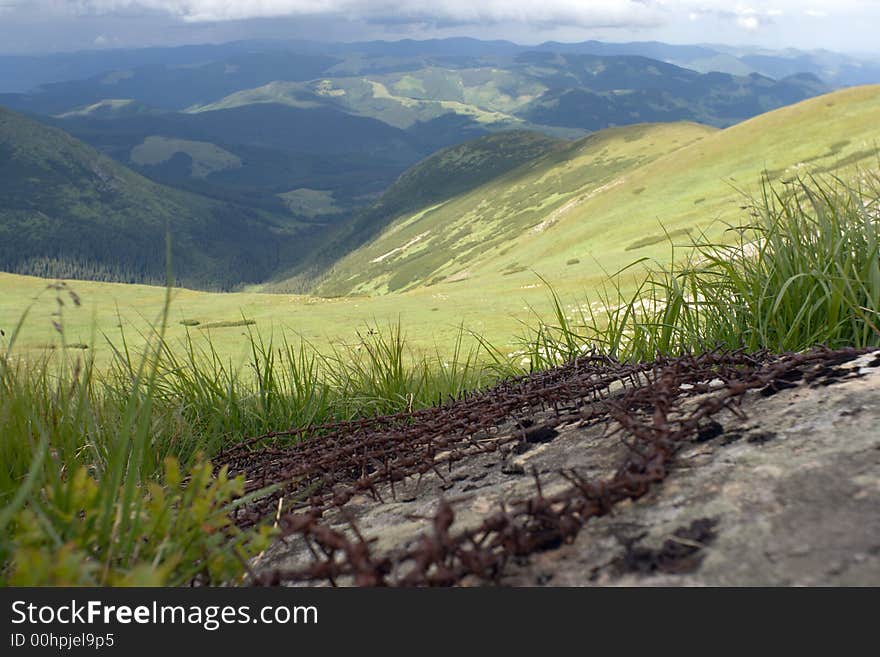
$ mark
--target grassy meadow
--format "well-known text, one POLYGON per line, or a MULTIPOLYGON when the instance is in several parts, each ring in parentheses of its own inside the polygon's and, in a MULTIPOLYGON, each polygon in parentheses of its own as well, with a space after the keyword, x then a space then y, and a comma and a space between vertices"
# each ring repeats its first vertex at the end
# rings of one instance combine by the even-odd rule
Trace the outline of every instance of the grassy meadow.
MULTIPOLYGON (((169 344, 182 348, 190 337, 197 346, 210 344, 226 359, 240 366, 250 354, 250 332, 297 342, 303 339, 325 353, 331 346, 357 345, 362 333, 400 323, 410 344, 419 351, 450 350, 463 327, 483 335, 499 346, 513 346, 532 308, 549 313, 552 307, 545 285, 534 275, 528 285, 521 284, 511 289, 480 290, 464 285, 452 290, 421 289, 399 295, 333 298, 252 292, 215 294, 174 288, 166 336, 169 344)), ((130 344, 141 346, 160 317, 166 292, 161 287, 81 281, 65 281, 83 302, 78 308, 68 302, 63 308, 64 338, 69 345, 88 345, 88 352, 101 367, 114 359, 110 342, 119 344, 123 327, 130 344)), ((46 279, 0 273, 0 326, 8 335, 26 309, 30 307, 16 349, 17 353, 33 358, 60 350, 63 338, 54 326, 59 308, 46 279)))

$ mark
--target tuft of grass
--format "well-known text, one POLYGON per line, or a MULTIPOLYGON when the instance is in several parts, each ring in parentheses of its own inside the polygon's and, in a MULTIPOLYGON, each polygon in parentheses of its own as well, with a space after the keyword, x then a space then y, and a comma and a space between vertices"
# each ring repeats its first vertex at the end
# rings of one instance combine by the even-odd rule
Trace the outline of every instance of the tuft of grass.
POLYGON ((736 238, 730 243, 713 242, 701 237, 694 239, 683 260, 676 260, 674 245, 670 266, 652 266, 637 283, 633 294, 624 295, 632 268, 647 261, 641 259, 611 277, 596 299, 569 312, 551 288, 555 317, 531 324, 529 334, 521 339, 532 369, 547 368, 588 351, 600 351, 612 357, 627 360, 649 360, 661 356, 723 348, 767 349, 777 352, 797 351, 824 344, 830 348, 880 346, 880 174, 867 172, 852 184, 838 178, 807 177, 779 186, 764 180, 760 196, 749 199, 750 222, 729 228, 736 238))
MULTIPOLYGON (((102 379, 90 358, 73 357, 63 348, 57 360, 47 357, 37 363, 17 359, 12 352, 25 317, 17 325, 0 360, 0 422, 5 434, 0 446, 0 582, 29 585, 185 584, 197 579, 206 583, 226 582, 240 571, 242 561, 266 546, 269 533, 265 528, 242 534, 229 522, 229 506, 243 493, 243 481, 216 472, 200 454, 191 455, 186 471, 181 469, 175 443, 155 438, 176 434, 181 423, 160 408, 159 384, 162 349, 171 291, 169 285, 161 320, 142 355, 134 359, 123 344, 117 355, 129 366, 126 378, 102 379)), ((65 348, 63 312, 65 294, 78 305, 80 299, 62 284, 53 284, 59 309, 53 322, 65 348)))
POLYGON ((690 229, 681 229, 658 235, 651 235, 640 239, 632 243, 625 248, 625 251, 630 251, 635 250, 656 244, 667 240, 672 237, 686 236, 690 236, 690 229))
MULTIPOLYGON (((211 467, 209 457, 242 438, 285 428, 302 428, 330 421, 423 408, 492 384, 498 377, 479 361, 479 345, 466 346, 463 328, 451 352, 425 354, 412 351, 399 324, 364 329, 357 344, 339 346, 330 354, 321 354, 305 340, 295 343, 249 331, 251 354, 243 368, 234 368, 210 343, 188 339, 181 345, 171 345, 164 335, 167 307, 140 354, 131 350, 124 330, 111 345, 116 356, 108 370, 97 370, 91 353, 76 357, 63 348, 35 363, 14 357, 15 330, 0 363, 0 423, 5 429, 0 449, 0 582, 36 585, 177 585, 190 583, 215 584, 234 582, 249 557, 264 549, 272 531, 266 526, 242 533, 229 522, 229 510, 242 502, 243 482, 211 467)), ((57 318, 63 343, 63 323, 57 318)))

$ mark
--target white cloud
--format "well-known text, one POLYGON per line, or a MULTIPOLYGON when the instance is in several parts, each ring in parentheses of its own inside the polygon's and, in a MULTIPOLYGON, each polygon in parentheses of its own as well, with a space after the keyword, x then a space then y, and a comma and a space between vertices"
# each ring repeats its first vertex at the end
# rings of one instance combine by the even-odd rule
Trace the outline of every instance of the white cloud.
POLYGON ((833 50, 877 52, 876 26, 880 23, 880 0, 633 0, 48 0, 0 0, 0 52, 33 52, 94 46, 95 35, 113 35, 113 45, 150 45, 230 41, 245 38, 305 38, 352 41, 382 38, 465 36, 508 39, 527 44, 544 40, 577 41, 594 38, 607 41, 656 40, 677 43, 719 43, 812 48, 821 47, 833 50))
MULTIPOLYGON (((753 30, 772 20, 792 12, 803 11, 803 0, 775 0, 771 3, 755 0, 749 4, 724 0, 414 0, 400 2, 389 0, 0 0, 0 7, 38 10, 81 15, 97 15, 122 11, 149 10, 165 13, 187 22, 207 22, 285 16, 336 16, 382 22, 423 22, 471 24, 486 23, 555 24, 585 27, 626 26, 652 26, 688 19, 694 21, 703 17, 726 18, 746 29, 753 30)), ((813 0, 805 13, 821 18, 832 12, 838 13, 877 9, 877 0, 813 0)))
POLYGON ((742 15, 737 18, 737 24, 741 27, 747 30, 752 31, 757 30, 761 26, 760 19, 753 15, 742 15))
POLYGON ((332 15, 373 20, 467 23, 493 23, 502 22, 543 24, 558 23, 584 26, 655 25, 663 18, 663 0, 544 0, 540 2, 520 0, 412 0, 406 2, 395 2, 391 0, 77 0, 65 3, 54 0, 10 0, 16 5, 66 5, 67 10, 82 14, 104 14, 122 10, 143 9, 165 12, 188 22, 207 22, 283 16, 332 15))

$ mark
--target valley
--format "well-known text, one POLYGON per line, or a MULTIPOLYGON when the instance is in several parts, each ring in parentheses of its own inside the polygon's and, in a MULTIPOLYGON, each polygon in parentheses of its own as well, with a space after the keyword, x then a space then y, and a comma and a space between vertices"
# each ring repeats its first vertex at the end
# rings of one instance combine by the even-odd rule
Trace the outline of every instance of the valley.
MULTIPOLYGON (((334 344, 354 344, 370 326, 381 331, 399 322, 415 350, 442 351, 452 345, 461 328, 475 332, 508 353, 514 351, 524 324, 552 311, 548 281, 559 294, 573 317, 584 304, 594 303, 608 276, 637 261, 667 263, 673 243, 681 255, 692 237, 727 240, 726 227, 747 221, 744 193, 759 195, 762 175, 778 186, 800 174, 833 173, 849 179, 876 161, 875 141, 880 112, 880 86, 841 91, 776 111, 724 130, 689 123, 657 124, 611 129, 568 143, 521 132, 482 138, 437 154, 403 175, 375 206, 339 229, 328 246, 302 255, 294 274, 251 284, 247 291, 220 294, 176 289, 167 333, 172 343, 180 344, 188 333, 240 362, 248 354, 249 332, 309 341, 323 350, 334 344), (209 330, 199 327, 218 322, 234 325, 209 330), (255 320, 245 328, 234 324, 242 319, 255 320), (339 251, 351 251, 337 262, 332 256, 339 251)), ((66 342, 89 345, 100 362, 112 354, 104 335, 118 342, 120 322, 134 341, 158 319, 164 297, 163 288, 71 280, 85 307, 64 310, 66 342)), ((46 288, 46 280, 0 273, 0 325, 8 334, 31 299, 46 288)), ((32 354, 60 342, 51 322, 55 304, 50 293, 30 312, 20 347, 32 354)), ((623 277, 624 285, 637 279, 641 264, 623 277)))

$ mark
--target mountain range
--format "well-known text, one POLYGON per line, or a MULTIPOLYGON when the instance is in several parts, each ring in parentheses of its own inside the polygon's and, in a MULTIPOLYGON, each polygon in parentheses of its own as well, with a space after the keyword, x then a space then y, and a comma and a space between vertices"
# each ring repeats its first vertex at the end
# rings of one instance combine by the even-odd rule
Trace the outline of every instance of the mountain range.
MULTIPOLYGON (((378 71, 390 65, 387 58, 432 58, 444 64, 457 64, 485 57, 511 57, 523 52, 536 51, 607 56, 630 55, 642 56, 702 72, 718 71, 739 75, 757 73, 776 78, 804 72, 814 74, 833 87, 851 86, 876 82, 880 73, 880 57, 842 54, 820 49, 808 51, 789 48, 776 50, 757 47, 704 44, 680 45, 652 42, 611 43, 598 41, 571 43, 547 42, 530 46, 501 40, 489 41, 468 38, 332 43, 312 41, 250 40, 229 43, 131 49, 99 50, 36 55, 0 55, 0 92, 27 92, 51 83, 88 79, 115 71, 155 67, 182 70, 212 62, 241 59, 256 53, 282 60, 286 53, 312 56, 319 66, 321 57, 348 60, 347 69, 356 72, 378 71)), ((284 69, 283 79, 291 73, 284 69)))
MULTIPOLYGON (((858 77, 853 70, 880 82, 880 71, 867 62, 828 53, 764 53, 659 44, 545 44, 532 48, 504 42, 454 39, 352 44, 257 42, 130 51, 108 58, 86 53, 25 58, 0 57, 0 119, 0 269, 19 273, 152 283, 165 280, 164 234, 171 231, 177 282, 188 286, 225 290, 263 282, 271 289, 319 290, 328 294, 393 292, 463 274, 455 263, 472 263, 548 221, 547 228, 607 186, 617 187, 635 171, 736 131, 858 77), (486 189, 509 202, 486 209, 486 189), (516 192, 503 187, 515 179, 516 192)), ((845 164, 868 149, 843 136, 830 146, 818 139, 806 159, 821 162, 826 151, 845 164)), ((769 152, 749 151, 756 167, 780 147, 768 132, 769 152)), ((767 167, 782 170, 793 164, 787 156, 767 167)), ((712 189, 708 199, 728 198, 723 189, 712 189)), ((529 265, 514 260, 501 267, 514 270, 529 265)))

